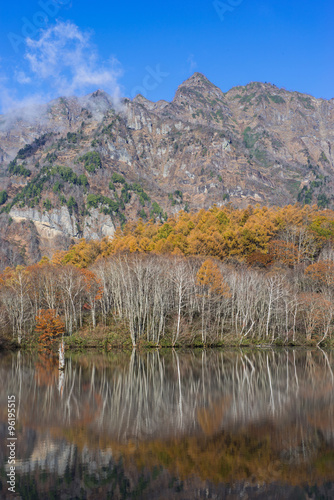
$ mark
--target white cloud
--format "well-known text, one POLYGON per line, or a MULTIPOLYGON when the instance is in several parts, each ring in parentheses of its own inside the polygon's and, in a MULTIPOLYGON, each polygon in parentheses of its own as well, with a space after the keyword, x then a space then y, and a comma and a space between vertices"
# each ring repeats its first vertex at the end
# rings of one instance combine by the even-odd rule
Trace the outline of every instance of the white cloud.
POLYGON ((40 104, 45 102, 45 95, 38 93, 32 93, 20 98, 16 96, 13 91, 8 85, 7 79, 0 77, 0 103, 2 112, 6 114, 6 124, 2 123, 1 127, 8 126, 17 119, 24 119, 28 121, 34 121, 40 118, 40 104))
POLYGON ((25 72, 23 71, 16 71, 15 73, 15 77, 18 83, 23 84, 30 84, 32 81, 31 77, 27 76, 25 72))
POLYGON ((40 38, 36 40, 27 39, 27 49, 25 57, 30 64, 31 71, 37 79, 46 80, 57 90, 60 95, 71 95, 88 91, 98 88, 102 88, 112 95, 118 96, 119 92, 118 79, 121 73, 118 62, 114 58, 110 58, 106 63, 101 62, 96 48, 91 41, 91 33, 82 31, 73 23, 58 22, 56 25, 41 32, 40 38))
POLYGON ((0 79, 0 102, 3 110, 44 102, 60 96, 82 95, 102 88, 113 97, 115 104, 119 104, 120 92, 118 80, 122 73, 120 65, 116 58, 111 57, 106 61, 102 61, 96 47, 91 40, 92 33, 80 30, 73 22, 58 22, 54 25, 40 31, 39 37, 35 39, 27 38, 24 60, 18 69, 13 71, 14 81, 10 86, 0 79), (18 90, 21 97, 17 97, 14 90, 18 90), (24 85, 24 91, 19 87, 24 85))

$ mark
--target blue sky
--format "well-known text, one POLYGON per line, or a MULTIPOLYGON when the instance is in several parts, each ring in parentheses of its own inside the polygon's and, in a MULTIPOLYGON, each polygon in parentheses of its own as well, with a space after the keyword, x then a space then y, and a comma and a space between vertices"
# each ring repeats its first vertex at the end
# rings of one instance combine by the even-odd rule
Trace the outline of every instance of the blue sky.
POLYGON ((296 90, 329 99, 333 97, 334 3, 328 0, 311 1, 307 0, 246 0, 206 1, 202 0, 126 2, 74 0, 17 0, 13 2, 0 2, 0 111, 31 102, 41 101, 67 94, 84 94, 101 87, 117 95, 132 97, 139 91, 152 100, 164 99, 171 100, 178 85, 196 71, 201 72, 224 91, 236 85, 242 85, 252 81, 267 81, 290 90, 296 90))

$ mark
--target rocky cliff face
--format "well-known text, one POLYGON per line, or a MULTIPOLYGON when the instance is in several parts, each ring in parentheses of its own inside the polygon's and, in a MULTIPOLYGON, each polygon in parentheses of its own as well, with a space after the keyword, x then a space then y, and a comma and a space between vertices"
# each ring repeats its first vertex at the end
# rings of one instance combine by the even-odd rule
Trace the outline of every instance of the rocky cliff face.
POLYGON ((0 247, 2 266, 15 260, 34 261, 44 254, 50 255, 55 248, 65 248, 78 238, 99 238, 113 235, 115 228, 127 220, 157 218, 161 219, 181 209, 188 210, 231 202, 238 207, 254 203, 266 204, 317 203, 323 207, 333 207, 334 123, 334 99, 328 101, 295 92, 290 92, 265 83, 251 83, 244 87, 235 87, 225 94, 198 72, 177 88, 173 102, 160 101, 153 103, 139 95, 132 100, 125 99, 116 110, 109 96, 101 90, 83 98, 61 98, 39 107, 0 117, 0 161, 2 217, 2 241, 0 247))

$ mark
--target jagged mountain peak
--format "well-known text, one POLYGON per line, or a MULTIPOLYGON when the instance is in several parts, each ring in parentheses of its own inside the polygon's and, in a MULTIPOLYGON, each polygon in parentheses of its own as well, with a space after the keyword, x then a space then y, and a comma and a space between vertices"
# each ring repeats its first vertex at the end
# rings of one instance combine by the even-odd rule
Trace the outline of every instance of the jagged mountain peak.
MULTIPOLYGON (((197 72, 179 86, 171 105, 172 112, 178 116, 182 120, 187 120, 188 122, 206 124, 216 129, 225 128, 229 137, 230 135, 230 128, 229 124, 231 112, 225 100, 224 93, 216 86, 212 83, 203 75, 197 72)), ((168 114, 169 111, 166 107, 165 114, 168 114)))
POLYGON ((173 102, 177 102, 184 94, 188 95, 192 94, 196 96, 199 92, 204 96, 214 96, 223 99, 224 95, 223 92, 202 74, 198 72, 196 72, 189 78, 182 83, 178 88, 175 95, 173 102))
POLYGON ((97 89, 97 90, 90 94, 88 94, 89 97, 93 97, 93 98, 97 97, 101 97, 101 96, 105 97, 110 98, 109 94, 102 89, 97 89))
POLYGON ((94 118, 101 120, 106 112, 115 107, 114 102, 112 98, 108 93, 103 90, 98 89, 98 90, 81 98, 80 97, 80 102, 84 108, 86 108, 93 114, 94 118))
POLYGON ((133 102, 145 105, 149 105, 153 104, 153 102, 149 100, 141 94, 138 94, 133 98, 133 102))
POLYGON ((206 86, 208 85, 213 86, 212 82, 203 74, 199 72, 195 72, 195 73, 182 83, 181 85, 190 86, 206 86))
POLYGON ((99 89, 94 92, 87 95, 79 99, 82 101, 86 102, 88 101, 93 102, 106 103, 109 107, 113 105, 113 98, 105 91, 101 89, 99 89))

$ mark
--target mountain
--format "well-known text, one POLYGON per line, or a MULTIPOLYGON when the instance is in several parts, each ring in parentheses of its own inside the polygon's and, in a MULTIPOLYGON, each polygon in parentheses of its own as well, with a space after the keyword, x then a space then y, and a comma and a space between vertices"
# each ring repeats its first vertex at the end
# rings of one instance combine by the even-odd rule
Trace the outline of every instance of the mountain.
POLYGON ((155 103, 138 94, 133 100, 125 99, 116 104, 102 89, 84 97, 59 98, 47 104, 19 110, 14 113, 0 116, 0 193, 1 215, 0 266, 34 262, 58 249, 64 249, 79 238, 91 239, 112 236, 116 228, 127 220, 157 218, 161 220, 181 209, 192 210, 230 203, 241 208, 251 204, 282 205, 297 202, 314 203, 331 208, 334 204, 334 100, 317 99, 311 96, 278 88, 272 84, 255 82, 223 92, 200 73, 196 73, 178 87, 173 102, 159 101, 155 103))

